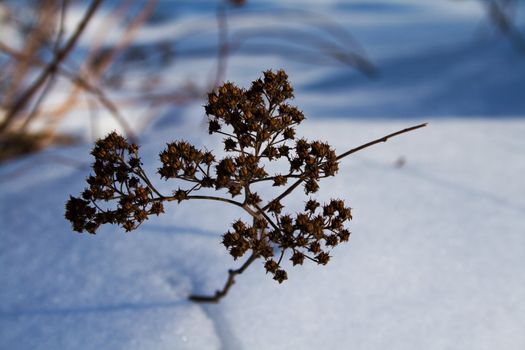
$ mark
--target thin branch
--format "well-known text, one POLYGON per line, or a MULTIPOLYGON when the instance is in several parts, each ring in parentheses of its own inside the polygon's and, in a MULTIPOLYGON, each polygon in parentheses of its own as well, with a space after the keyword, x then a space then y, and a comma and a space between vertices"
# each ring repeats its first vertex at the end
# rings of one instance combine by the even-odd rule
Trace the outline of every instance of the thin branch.
MULTIPOLYGON (((239 202, 229 199, 220 197, 201 195, 189 195, 191 196, 187 196, 184 200, 193 199, 199 199, 206 200, 219 201, 229 203, 239 207, 244 208, 243 204, 239 202)), ((174 196, 163 196, 158 198, 158 200, 174 201, 179 199, 174 196)))
POLYGON ((164 197, 163 196, 156 188, 151 182, 150 180, 144 171, 141 167, 139 167, 139 171, 134 171, 134 175, 135 174, 141 178, 142 180, 146 182, 146 183, 153 192, 160 197, 164 197))
POLYGON ((64 27, 65 21, 65 17, 69 0, 62 0, 61 2, 60 11, 59 26, 55 41, 55 44, 53 48, 53 52, 56 54, 59 51, 62 41, 65 30, 65 25, 64 27))
MULTIPOLYGON (((20 130, 25 130, 29 125, 32 120, 37 116, 39 112, 40 106, 45 99, 47 95, 52 89, 57 79, 54 73, 47 81, 41 93, 28 116, 21 125, 20 130)), ((56 56, 59 52, 64 33, 64 25, 67 6, 68 0, 61 0, 59 26, 53 47, 53 54, 56 56)))
POLYGON ((44 70, 31 86, 20 96, 15 103, 6 114, 4 122, 0 126, 0 132, 3 132, 8 126, 17 114, 22 110, 32 97, 41 87, 51 75, 55 73, 60 64, 68 55, 73 49, 80 36, 103 0, 93 0, 81 21, 74 32, 64 46, 64 47, 57 52, 53 60, 44 70))
POLYGON ((401 130, 388 135, 382 137, 373 141, 369 142, 350 150, 339 155, 338 155, 336 159, 339 160, 351 154, 352 154, 369 147, 378 143, 385 142, 389 139, 398 135, 412 131, 423 127, 427 126, 427 123, 423 123, 418 125, 401 130))
POLYGON ((39 114, 40 110, 40 106, 47 96, 52 89, 56 80, 56 75, 52 75, 46 82, 41 92, 33 106, 30 113, 20 126, 20 130, 23 131, 27 128, 32 120, 39 114))
MULTIPOLYGON (((378 143, 385 142, 389 139, 396 136, 418 129, 427 126, 427 123, 423 123, 418 125, 401 130, 385 136, 352 149, 339 155, 336 159, 339 160, 349 155, 369 147, 378 143)), ((304 181, 305 177, 304 176, 300 178, 275 199, 275 200, 279 201, 288 195, 304 181)), ((270 203, 261 209, 264 210, 268 209, 270 203)))
MULTIPOLYGON (((100 80, 105 71, 110 67, 115 58, 123 49, 127 47, 140 27, 149 17, 152 13, 157 3, 157 0, 152 0, 146 2, 138 15, 127 25, 126 30, 120 40, 107 51, 96 50, 97 45, 93 45, 92 49, 92 53, 87 59, 85 63, 87 77, 92 81, 100 80)), ((99 100, 111 113, 114 118, 120 123, 130 140, 136 142, 137 138, 135 133, 122 115, 118 111, 115 105, 106 97, 99 93, 96 93, 99 100)), ((78 89, 74 89, 70 94, 67 100, 55 111, 52 114, 54 118, 48 128, 52 130, 56 129, 56 124, 60 121, 70 105, 75 102, 79 92, 78 89)), ((115 17, 120 17, 124 16, 124 12, 134 1, 127 0, 122 7, 116 8, 121 15, 108 14, 107 23, 115 23, 115 17)), ((101 38, 105 37, 108 30, 105 26, 97 28, 101 38)))
POLYGON ((137 142, 138 137, 137 136, 125 118, 121 113, 118 108, 110 99, 101 88, 91 84, 86 80, 79 75, 76 75, 64 69, 60 69, 60 73, 61 73, 68 78, 73 82, 87 91, 94 95, 101 104, 103 106, 110 112, 113 117, 122 127, 129 139, 133 142, 137 142))
POLYGON ((235 277, 243 272, 258 258, 258 254, 254 251, 252 254, 244 263, 239 269, 233 270, 228 270, 228 278, 224 286, 221 290, 217 290, 213 296, 193 295, 190 296, 189 299, 195 302, 200 302, 217 303, 227 294, 229 290, 235 282, 235 277))
MULTIPOLYGON (((130 140, 136 143, 137 136, 118 108, 100 87, 92 84, 81 76, 81 75, 73 73, 61 66, 57 66, 57 72, 75 84, 96 97, 99 103, 109 111, 111 115, 121 126, 130 140)), ((30 63, 39 66, 45 66, 46 64, 37 58, 29 57, 11 48, 4 43, 0 41, 0 50, 18 60, 30 61, 30 63)))
POLYGON ((286 248, 283 248, 281 251, 280 257, 279 258, 277 262, 277 264, 279 267, 281 263, 284 256, 284 254, 286 250, 286 248))
POLYGON ((255 205, 255 206, 258 211, 259 215, 262 215, 267 221, 276 231, 280 231, 279 227, 275 224, 271 218, 256 204, 255 205))
MULTIPOLYGON (((304 177, 303 177, 299 179, 276 198, 272 201, 280 201, 285 197, 290 194, 293 190, 299 186, 305 179, 304 177)), ((271 203, 270 201, 267 205, 262 208, 262 210, 264 210, 268 209, 271 203)))
POLYGON ((250 184, 251 184, 268 181, 273 181, 279 176, 281 176, 287 178, 287 179, 292 178, 299 178, 302 176, 298 174, 288 173, 289 174, 273 176, 262 178, 261 178, 250 180, 250 184))

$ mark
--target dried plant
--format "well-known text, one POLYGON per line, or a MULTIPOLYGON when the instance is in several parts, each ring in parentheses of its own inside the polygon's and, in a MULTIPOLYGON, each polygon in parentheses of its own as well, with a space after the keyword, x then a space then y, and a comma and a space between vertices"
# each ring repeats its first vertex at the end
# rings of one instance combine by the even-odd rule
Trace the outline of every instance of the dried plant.
POLYGON ((87 180, 88 186, 79 198, 71 196, 66 205, 66 218, 72 223, 74 231, 94 233, 100 225, 109 223, 118 225, 129 231, 136 229, 151 215, 159 215, 164 212, 163 203, 172 201, 205 200, 217 201, 240 207, 251 216, 252 222, 234 221, 230 230, 224 233, 222 243, 234 259, 250 255, 239 269, 230 270, 225 286, 212 296, 190 296, 193 301, 216 302, 226 295, 236 275, 242 273, 254 260, 261 259, 268 274, 281 284, 288 277, 283 265, 283 259, 288 252, 293 265, 301 265, 307 260, 324 266, 330 259, 330 250, 349 239, 348 221, 352 219, 351 209, 342 199, 333 199, 323 205, 311 196, 306 200, 304 210, 294 214, 286 213, 282 200, 301 185, 306 196, 318 193, 320 179, 333 176, 337 173, 339 160, 353 153, 397 135, 425 126, 424 124, 402 130, 338 155, 329 144, 319 141, 310 141, 296 136, 296 128, 304 119, 303 112, 286 102, 293 97, 293 90, 283 70, 277 72, 267 71, 247 89, 240 88, 231 83, 226 83, 209 94, 205 109, 209 119, 209 133, 222 135, 226 156, 219 160, 211 151, 199 149, 185 141, 171 142, 160 154, 161 167, 157 171, 164 180, 179 180, 188 186, 176 190, 170 195, 164 195, 154 186, 143 168, 137 145, 129 143, 115 132, 97 141, 91 155, 95 157, 92 174, 87 180), (272 199, 263 199, 253 186, 261 183, 285 189, 272 199), (285 162, 287 169, 284 173, 269 174, 266 168, 271 162, 285 162), (216 196, 196 193, 206 189, 215 189, 223 194, 216 196))
MULTIPOLYGON (((68 1, 64 0, 60 1, 46 0, 34 5, 35 17, 34 22, 26 26, 20 21, 14 18, 8 19, 15 24, 11 27, 24 36, 22 50, 15 50, 0 40, 0 51, 9 58, 2 57, 2 64, 1 75, 6 83, 0 87, 0 161, 22 154, 33 152, 44 147, 50 143, 59 141, 60 137, 54 137, 53 132, 47 129, 38 132, 30 131, 29 127, 40 113, 39 109, 56 82, 56 75, 61 69, 61 65, 72 52, 80 37, 100 6, 102 0, 93 0, 89 5, 84 15, 74 31, 63 43, 65 15, 68 1), (40 57, 44 51, 52 55, 50 62, 44 64, 40 57), (32 66, 38 66, 36 73, 32 66), (55 23, 60 23, 57 29, 55 23)), ((2 9, 8 11, 8 7, 2 9)), ((31 13, 34 11, 23 11, 31 13)))

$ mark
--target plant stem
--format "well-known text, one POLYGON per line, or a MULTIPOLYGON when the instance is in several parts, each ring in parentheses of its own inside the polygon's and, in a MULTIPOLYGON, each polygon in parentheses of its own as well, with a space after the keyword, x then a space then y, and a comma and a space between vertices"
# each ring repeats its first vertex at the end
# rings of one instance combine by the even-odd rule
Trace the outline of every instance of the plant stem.
MULTIPOLYGON (((232 204, 239 207, 244 208, 243 204, 239 202, 225 198, 212 196, 200 195, 189 195, 185 198, 188 199, 200 199, 207 200, 220 201, 232 204)), ((171 197, 167 197, 168 200, 171 200, 171 197)))
POLYGON ((382 137, 352 149, 339 155, 338 155, 336 159, 339 160, 353 153, 355 153, 361 150, 376 144, 378 143, 385 142, 390 138, 394 137, 398 135, 412 131, 423 127, 427 126, 427 123, 423 123, 412 127, 406 128, 402 130, 398 131, 382 137))
POLYGON ((225 284, 221 290, 217 290, 214 295, 210 296, 196 295, 192 295, 188 298, 192 301, 202 303, 206 302, 211 303, 218 303, 228 292, 231 287, 235 282, 235 276, 242 273, 257 259, 258 255, 256 252, 253 252, 251 256, 247 259, 241 267, 235 270, 228 270, 228 278, 225 284))
POLYGON ((72 50, 90 20, 96 11, 102 0, 93 0, 87 10, 84 16, 75 31, 66 43, 63 48, 57 51, 53 60, 44 70, 31 86, 21 95, 15 103, 8 111, 2 124, 0 124, 0 132, 4 131, 13 119, 47 80, 49 76, 55 73, 63 60, 65 59, 72 50))
MULTIPOLYGON (((427 126, 427 123, 423 123, 418 125, 403 129, 380 138, 364 144, 338 155, 336 159, 339 160, 351 154, 355 153, 378 143, 385 142, 390 138, 427 126)), ((305 180, 305 176, 301 176, 301 177, 276 198, 275 200, 279 201, 288 195, 305 180)), ((262 208, 263 211, 269 208, 270 203, 262 208)))

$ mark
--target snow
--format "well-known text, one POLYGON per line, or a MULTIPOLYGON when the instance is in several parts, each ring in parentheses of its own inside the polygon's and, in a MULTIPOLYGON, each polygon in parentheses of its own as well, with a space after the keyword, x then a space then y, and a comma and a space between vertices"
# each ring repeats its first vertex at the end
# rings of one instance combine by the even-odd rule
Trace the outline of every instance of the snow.
MULTIPOLYGON (((0 349, 445 349, 500 349, 519 350, 525 348, 525 180, 525 138, 523 57, 495 33, 474 36, 484 16, 477 2, 458 2, 393 0, 376 2, 385 6, 380 15, 391 19, 383 23, 372 21, 376 9, 371 5, 352 6, 333 1, 311 2, 312 8, 346 24, 345 18, 360 17, 357 25, 348 27, 378 66, 382 75, 370 81, 347 67, 315 65, 291 61, 280 55, 256 56, 241 51, 229 61, 228 79, 245 85, 264 69, 285 67, 297 88, 295 101, 308 117, 298 132, 309 138, 329 141, 340 152, 424 120, 428 126, 343 159, 338 176, 322 183, 320 198, 342 197, 354 208, 350 242, 337 247, 328 266, 288 266, 289 280, 280 285, 264 274, 263 264, 257 263, 240 276, 227 297, 217 305, 199 305, 186 300, 189 293, 211 293, 225 282, 227 269, 237 266, 220 243, 220 236, 241 213, 237 209, 206 202, 170 204, 165 215, 148 220, 137 232, 125 233, 113 226, 103 227, 96 236, 74 233, 63 217, 65 200, 83 189, 89 162, 89 142, 67 148, 54 148, 0 166, 0 349), (397 35, 406 37, 405 49, 389 39, 397 35), (74 159, 75 166, 58 163, 53 159, 74 159), (433 46, 426 41, 432 30, 437 34, 433 46), (429 29, 425 24, 430 15, 434 18, 429 29)), ((141 150, 146 168, 153 174, 159 165, 157 155, 166 142, 181 138, 213 150, 221 140, 209 137, 203 123, 202 100, 179 110, 176 122, 167 117, 158 120, 141 137, 141 150)), ((199 72, 201 63, 173 68, 173 74, 199 72)), ((286 203, 292 211, 302 206, 305 198, 299 192, 286 203)), ((202 2, 202 15, 213 17, 212 2, 202 2)), ((287 0, 284 5, 292 8, 306 2, 287 0)), ((169 193, 172 184, 158 181, 160 188, 169 193)), ((239 14, 239 26, 246 25, 239 14)))

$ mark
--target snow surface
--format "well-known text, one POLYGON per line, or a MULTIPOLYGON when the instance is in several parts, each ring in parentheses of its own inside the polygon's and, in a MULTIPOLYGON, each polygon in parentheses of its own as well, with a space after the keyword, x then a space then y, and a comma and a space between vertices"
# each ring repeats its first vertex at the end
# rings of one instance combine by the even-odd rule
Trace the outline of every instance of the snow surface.
MULTIPOLYGON (((170 204, 165 215, 151 219, 137 231, 126 234, 115 227, 103 227, 96 236, 74 233, 63 217, 65 200, 81 191, 89 169, 89 142, 65 149, 52 149, 0 166, 0 349, 441 349, 499 349, 520 350, 525 348, 525 167, 524 58, 483 23, 484 15, 476 2, 392 1, 363 2, 309 1, 313 9, 342 22, 360 42, 380 69, 380 77, 369 81, 348 67, 315 65, 291 61, 279 55, 259 56, 241 52, 230 60, 229 79, 246 85, 265 69, 285 67, 297 88, 295 101, 309 117, 298 131, 311 139, 328 140, 340 152, 424 120, 430 126, 371 148, 342 161, 339 175, 322 183, 320 198, 342 197, 354 208, 350 242, 337 247, 328 266, 288 267, 289 280, 280 286, 265 274, 259 263, 242 274, 228 296, 218 305, 193 304, 186 299, 190 293, 210 293, 224 283, 227 269, 237 266, 220 243, 220 236, 241 213, 236 209, 207 202, 170 204), (80 168, 62 164, 55 159, 72 159, 85 165, 80 168), (403 46, 390 40, 395 37, 404 37, 403 46), (348 18, 361 19, 349 25, 348 18)), ((202 101, 176 111, 178 118, 161 117, 141 138, 141 151, 146 167, 152 174, 159 165, 157 155, 167 141, 182 138, 211 149, 220 146, 220 139, 209 139, 203 123, 202 101)), ((199 73, 201 61, 179 65, 172 72, 199 73)), ((198 13, 213 19, 213 1, 201 1, 198 13)), ((305 199, 299 192, 287 202, 292 211, 302 206, 305 199)), ((296 7, 307 1, 286 0, 283 6, 296 7)), ((165 193, 173 189, 170 183, 158 182, 165 193)), ((254 0, 254 8, 268 6, 254 0)), ((238 26, 246 25, 239 14, 238 26)))

